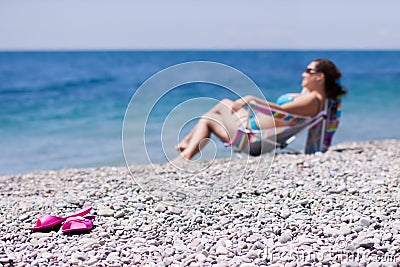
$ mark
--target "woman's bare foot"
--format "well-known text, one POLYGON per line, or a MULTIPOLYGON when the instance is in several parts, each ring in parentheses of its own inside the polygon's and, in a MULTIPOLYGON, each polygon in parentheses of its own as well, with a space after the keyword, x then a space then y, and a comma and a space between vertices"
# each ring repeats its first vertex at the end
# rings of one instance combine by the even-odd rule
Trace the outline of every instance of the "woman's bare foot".
POLYGON ((188 143, 183 140, 184 141, 181 141, 176 147, 175 145, 175 150, 180 151, 178 152, 183 152, 186 148, 188 144, 188 143))
POLYGON ((183 152, 187 147, 188 146, 191 139, 195 130, 196 126, 195 126, 190 133, 185 136, 178 144, 179 145, 175 146, 175 150, 180 151, 178 152, 183 152))

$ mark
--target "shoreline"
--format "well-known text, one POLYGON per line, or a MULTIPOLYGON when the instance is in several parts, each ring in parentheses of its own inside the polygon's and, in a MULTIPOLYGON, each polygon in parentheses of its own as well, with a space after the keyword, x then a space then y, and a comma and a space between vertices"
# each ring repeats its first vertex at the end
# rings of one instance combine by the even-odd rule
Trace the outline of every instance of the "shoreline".
MULTIPOLYGON (((120 169, 128 169, 126 163, 122 165, 106 165, 100 166, 78 167, 66 167, 55 169, 39 170, 35 170, 26 172, 16 173, 10 173, 0 174, 0 178, 11 177, 20 177, 30 175, 59 172, 71 170, 86 170, 90 171, 98 169, 111 169, 115 168, 120 169)), ((369 144, 380 143, 393 142, 399 141, 400 139, 378 139, 380 140, 359 141, 345 142, 333 145, 329 150, 334 150, 353 149, 357 149, 358 146, 363 146, 369 144)), ((143 169, 150 168, 154 165, 155 166, 161 166, 167 163, 145 163, 131 166, 132 169, 143 169)), ((230 159, 229 157, 224 157, 222 158, 216 158, 217 163, 219 161, 223 162, 230 159)), ((277 152, 277 154, 293 154, 285 150, 285 152, 277 152)), ((240 155, 236 158, 243 158, 242 154, 234 152, 233 155, 240 155)), ((298 149, 301 153, 296 155, 304 155, 304 149, 300 148, 302 149, 298 149)), ((267 154, 261 155, 261 157, 269 157, 268 152, 267 154)), ((255 157, 249 157, 252 158, 258 158, 257 156, 255 157)), ((244 157, 247 156, 243 153, 244 157)))
MULTIPOLYGON (((163 165, 155 165, 156 169, 171 179, 182 178, 195 188, 193 205, 181 206, 162 203, 144 192, 131 177, 126 167, 107 167, 37 172, 19 175, 0 176, 0 232, 0 265, 11 266, 10 259, 15 266, 35 265, 44 266, 130 266, 138 264, 161 265, 210 266, 217 263, 223 266, 253 266, 257 265, 294 266, 300 264, 340 266, 340 263, 350 266, 361 264, 376 266, 383 262, 389 266, 396 266, 400 261, 400 195, 400 139, 363 142, 354 142, 335 145, 327 152, 313 155, 277 154, 270 170, 264 167, 272 161, 271 157, 252 158, 247 161, 237 158, 231 160, 219 159, 206 171, 200 174, 180 173, 163 165), (95 227, 90 232, 77 235, 64 235, 59 231, 33 233, 25 229, 34 225, 37 218, 43 214, 64 215, 87 205, 93 206, 93 212, 96 216, 95 227), (224 176, 231 179, 240 174, 245 178, 231 187, 214 187, 222 192, 207 201, 199 201, 195 183, 206 183, 210 180, 224 176), (248 183, 250 178, 264 180, 263 187, 252 188, 248 183)), ((151 179, 152 166, 147 165, 133 166, 135 179, 151 179)), ((180 200, 168 192, 167 196, 179 204, 180 200)))

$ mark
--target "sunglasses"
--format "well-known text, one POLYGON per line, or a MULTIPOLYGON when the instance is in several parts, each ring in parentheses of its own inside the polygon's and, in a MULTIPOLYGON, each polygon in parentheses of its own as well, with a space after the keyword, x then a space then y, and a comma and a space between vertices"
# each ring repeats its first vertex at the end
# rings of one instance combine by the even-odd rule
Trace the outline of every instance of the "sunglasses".
POLYGON ((319 71, 316 70, 311 68, 307 68, 305 71, 305 73, 311 74, 315 74, 319 72, 319 71))

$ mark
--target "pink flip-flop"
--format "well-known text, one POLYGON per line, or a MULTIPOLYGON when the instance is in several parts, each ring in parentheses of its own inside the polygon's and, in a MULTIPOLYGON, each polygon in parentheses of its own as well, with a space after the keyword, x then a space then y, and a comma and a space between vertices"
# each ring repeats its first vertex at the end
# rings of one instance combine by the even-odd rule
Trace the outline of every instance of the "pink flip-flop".
POLYGON ((90 215, 84 217, 80 216, 72 217, 68 218, 64 224, 63 224, 61 229, 63 233, 75 233, 87 231, 91 230, 93 228, 93 224, 94 216, 90 215))
POLYGON ((45 214, 39 217, 36 223, 36 226, 28 229, 34 231, 38 231, 46 229, 51 228, 65 221, 70 217, 83 216, 89 213, 92 208, 91 206, 88 206, 72 214, 68 215, 64 217, 60 217, 51 215, 45 214))

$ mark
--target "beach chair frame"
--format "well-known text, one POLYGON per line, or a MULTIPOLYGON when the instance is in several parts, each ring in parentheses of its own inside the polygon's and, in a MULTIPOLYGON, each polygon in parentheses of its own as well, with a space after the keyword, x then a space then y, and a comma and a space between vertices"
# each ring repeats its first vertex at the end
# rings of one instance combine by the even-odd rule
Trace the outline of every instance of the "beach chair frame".
POLYGON ((245 128, 239 129, 229 145, 232 145, 237 152, 244 152, 256 156, 273 151, 274 149, 287 150, 296 153, 302 153, 295 149, 288 147, 296 138, 298 134, 308 129, 308 132, 305 153, 308 154, 314 153, 319 151, 324 152, 329 148, 334 133, 338 126, 340 115, 340 99, 333 100, 329 99, 326 102, 323 110, 313 117, 300 116, 276 110, 253 101, 249 103, 252 110, 273 116, 277 120, 287 121, 292 123, 292 125, 273 129, 263 130, 252 130, 245 128))

